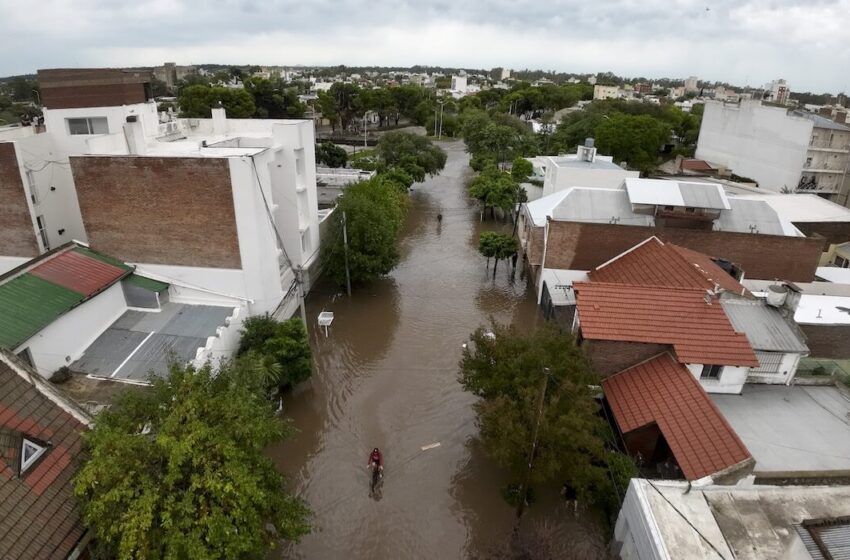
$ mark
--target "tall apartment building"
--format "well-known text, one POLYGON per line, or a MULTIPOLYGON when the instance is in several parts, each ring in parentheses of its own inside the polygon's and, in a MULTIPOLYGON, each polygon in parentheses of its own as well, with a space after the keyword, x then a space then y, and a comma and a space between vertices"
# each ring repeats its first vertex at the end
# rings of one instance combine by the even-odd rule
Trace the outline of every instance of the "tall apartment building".
POLYGON ((149 276, 181 287, 205 290, 212 304, 220 297, 246 299, 250 314, 272 312, 288 317, 297 309, 299 288, 308 289, 318 273, 319 221, 316 186, 313 121, 306 120, 227 119, 224 109, 214 109, 211 119, 176 119, 173 114, 158 113, 143 76, 112 70, 66 70, 41 72, 46 132, 0 131, 0 194, 11 203, 0 206, 0 274, 41 253, 75 238, 144 270, 149 276))
POLYGON ((684 88, 685 92, 695 92, 699 90, 699 81, 697 76, 691 76, 684 81, 684 88))
POLYGON ((765 105, 758 101, 743 101, 739 103, 707 102, 705 108, 695 157, 726 167, 736 174, 757 181, 760 188, 778 192, 794 192, 815 194, 844 206, 848 206, 850 151, 850 127, 820 115, 765 105))
POLYGON ((788 103, 790 95, 790 90, 785 79, 777 79, 766 84, 764 88, 764 100, 772 102, 781 105, 785 105, 788 103))

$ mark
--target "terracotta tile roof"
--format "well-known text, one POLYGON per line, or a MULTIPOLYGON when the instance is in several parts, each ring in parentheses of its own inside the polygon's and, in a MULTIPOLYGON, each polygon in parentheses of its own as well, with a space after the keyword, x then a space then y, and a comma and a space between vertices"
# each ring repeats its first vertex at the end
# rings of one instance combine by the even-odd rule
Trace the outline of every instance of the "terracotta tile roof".
POLYGON ((591 281, 649 286, 688 287, 714 290, 716 284, 726 290, 739 294, 747 293, 745 288, 730 275, 720 267, 707 255, 668 243, 664 243, 655 237, 651 237, 626 252, 587 273, 591 281))
POLYGON ((711 171, 715 169, 708 163, 704 160, 694 159, 684 159, 682 162, 682 168, 693 171, 711 171))
POLYGON ((706 290, 694 288, 650 287, 596 282, 574 283, 577 296, 577 309, 582 336, 586 339, 648 343, 672 345, 680 362, 690 364, 704 364, 758 367, 759 363, 745 335, 735 331, 716 296, 709 305, 705 300, 706 290))
POLYGON ((603 391, 619 427, 624 434, 654 423, 662 433, 687 480, 696 480, 734 466, 751 458, 749 451, 694 376, 667 352, 612 376, 602 382, 603 391))
POLYGON ((40 384, 27 381, 7 364, 8 355, 4 353, 0 360, 0 558, 32 559, 55 558, 67 558, 85 532, 77 505, 72 493, 73 459, 80 452, 82 432, 87 428, 79 419, 57 404, 54 390, 54 398, 50 398, 38 388, 40 384), (33 465, 21 473, 20 451, 23 438, 48 444, 46 450, 33 465))

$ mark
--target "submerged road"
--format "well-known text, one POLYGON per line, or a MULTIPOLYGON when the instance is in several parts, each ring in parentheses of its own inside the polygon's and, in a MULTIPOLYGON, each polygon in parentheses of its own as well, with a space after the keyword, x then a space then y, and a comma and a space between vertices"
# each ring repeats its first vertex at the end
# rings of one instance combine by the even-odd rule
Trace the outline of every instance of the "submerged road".
POLYGON ((301 433, 270 451, 296 493, 308 502, 314 514, 312 534, 279 552, 281 557, 312 558, 461 558, 482 550, 510 531, 513 522, 512 509, 502 499, 498 490, 508 479, 484 454, 477 441, 472 396, 463 392, 457 378, 461 347, 473 330, 493 319, 531 329, 541 322, 532 295, 518 273, 512 280, 507 263, 500 263, 495 282, 477 251, 478 234, 484 229, 510 230, 510 223, 479 222, 478 206, 466 197, 465 184, 470 169, 463 142, 445 142, 448 164, 440 175, 415 186, 403 235, 401 263, 388 278, 354 289, 352 299, 323 283, 308 297, 307 308, 316 367, 311 383, 288 398, 285 410, 301 433), (385 454, 386 474, 379 500, 369 496, 366 462, 369 451, 377 445, 385 454), (333 311, 336 317, 328 338, 314 324, 321 310, 333 311), (422 451, 421 447, 438 443, 438 447, 422 451))

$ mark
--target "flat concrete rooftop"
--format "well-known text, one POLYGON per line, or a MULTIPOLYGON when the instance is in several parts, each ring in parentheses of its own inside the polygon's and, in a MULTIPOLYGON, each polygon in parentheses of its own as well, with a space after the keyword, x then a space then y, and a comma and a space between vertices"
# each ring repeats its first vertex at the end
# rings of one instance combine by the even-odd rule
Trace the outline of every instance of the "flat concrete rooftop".
POLYGON ((171 362, 186 363, 194 359, 198 348, 205 346, 208 337, 214 335, 219 326, 224 325, 226 318, 233 314, 233 309, 228 307, 166 303, 160 311, 148 311, 128 310, 96 339, 70 367, 72 371, 119 381, 142 383, 147 382, 149 376, 165 376, 171 362))
POLYGON ((770 476, 811 477, 845 474, 850 476, 850 400, 837 388, 830 386, 800 386, 756 385, 747 384, 740 395, 711 394, 710 396, 748 448, 756 462, 754 473, 770 476))

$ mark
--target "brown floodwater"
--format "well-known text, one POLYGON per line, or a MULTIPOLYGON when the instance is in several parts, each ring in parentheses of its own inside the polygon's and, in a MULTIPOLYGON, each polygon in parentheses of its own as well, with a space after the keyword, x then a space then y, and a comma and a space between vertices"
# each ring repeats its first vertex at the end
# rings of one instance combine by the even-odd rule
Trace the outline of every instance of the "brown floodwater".
MULTIPOLYGON (((474 397, 464 392, 456 379, 462 346, 473 330, 493 319, 532 330, 542 322, 531 292, 518 271, 512 278, 509 264, 500 263, 495 280, 477 251, 478 234, 487 229, 510 231, 510 223, 480 221, 476 203, 465 196, 469 157, 462 142, 445 142, 449 158, 443 173, 415 186, 402 239, 402 261, 389 277, 364 286, 355 286, 351 299, 329 283, 320 283, 308 297, 307 308, 315 366, 313 378, 287 398, 285 411, 299 431, 296 437, 271 450, 272 457, 289 479, 290 488, 308 503, 313 512, 313 533, 274 555, 289 558, 463 558, 486 548, 513 528, 513 511, 503 500, 498 489, 509 481, 480 448, 473 409, 474 397), (380 447, 385 457, 385 479, 378 495, 370 498, 366 460, 372 447, 380 447), (325 309, 336 315, 328 337, 316 326, 317 314, 325 309), (439 447, 423 451, 421 447, 438 443, 439 447)), ((547 493, 531 511, 532 517, 557 511, 557 490, 547 493)))

